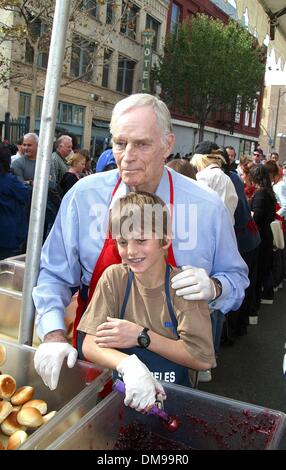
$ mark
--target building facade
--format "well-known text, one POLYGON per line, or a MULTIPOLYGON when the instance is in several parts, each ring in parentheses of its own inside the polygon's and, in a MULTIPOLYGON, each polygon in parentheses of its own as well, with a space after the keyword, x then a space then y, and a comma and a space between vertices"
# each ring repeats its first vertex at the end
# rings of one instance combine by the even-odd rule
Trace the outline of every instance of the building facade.
MULTIPOLYGON (((143 66, 147 64, 146 53, 151 56, 149 69, 163 49, 167 20, 169 0, 137 0, 127 4, 121 0, 103 2, 94 0, 83 0, 84 21, 79 17, 69 25, 62 83, 59 100, 57 127, 66 129, 77 136, 81 147, 89 148, 90 144, 101 151, 109 140, 109 123, 112 109, 116 103, 125 96, 132 93, 141 92, 146 83, 143 79, 149 71, 143 66), (151 51, 144 47, 143 31, 154 30, 152 38, 151 51)), ((0 92, 0 120, 4 119, 5 112, 10 111, 12 118, 25 117, 30 114, 31 90, 32 84, 31 79, 25 78, 20 80, 16 78, 11 80, 8 88, 0 92)), ((7 43, 5 53, 28 77, 33 63, 33 52, 26 41, 21 45, 7 43)), ((47 51, 39 55, 38 63, 36 117, 35 131, 39 130, 48 55, 47 51)), ((1 20, 7 24, 15 24, 19 19, 13 17, 13 12, 1 12, 1 20)), ((39 34, 45 26, 45 18, 39 24, 39 34)))
MULTIPOLYGON (((263 85, 261 85, 261 91, 252 113, 236 111, 234 122, 231 122, 221 113, 210 120, 205 128, 204 139, 215 141, 219 145, 232 145, 236 150, 237 155, 251 153, 258 143, 260 131, 260 125, 259 127, 263 90, 263 85)), ((229 17, 236 19, 236 10, 229 4, 225 4, 223 0, 170 0, 169 10, 167 24, 167 31, 175 32, 178 26, 186 17, 191 16, 197 13, 204 13, 208 15, 221 20, 225 23, 229 20, 229 17)), ((173 123, 176 136, 176 144, 175 151, 183 154, 193 152, 194 148, 198 141, 198 126, 191 117, 187 120, 185 116, 173 113, 173 123)))
POLYGON ((263 108, 261 119, 261 125, 260 144, 265 154, 275 151, 279 153, 281 161, 286 161, 286 85, 269 85, 265 87, 264 93, 263 108))

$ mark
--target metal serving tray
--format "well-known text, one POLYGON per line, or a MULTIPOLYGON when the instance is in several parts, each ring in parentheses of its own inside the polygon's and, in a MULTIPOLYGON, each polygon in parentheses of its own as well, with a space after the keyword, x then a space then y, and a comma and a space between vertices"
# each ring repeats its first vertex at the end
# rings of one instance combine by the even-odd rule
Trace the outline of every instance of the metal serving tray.
POLYGON ((34 398, 44 399, 48 405, 48 412, 55 410, 57 411, 56 415, 47 423, 32 433, 28 440, 24 443, 25 448, 34 449, 38 448, 43 449, 81 417, 90 409, 85 405, 85 401, 89 402, 91 396, 93 400, 93 406, 101 400, 99 393, 111 376, 107 369, 102 369, 88 362, 78 360, 76 364, 71 370, 64 364, 57 389, 53 391, 46 387, 35 370, 33 362, 35 349, 28 346, 13 343, 0 339, 0 343, 6 347, 7 356, 7 360, 1 367, 2 373, 7 373, 11 375, 15 378, 17 384, 17 388, 26 385, 32 385, 35 389, 34 398), (77 410, 79 414, 72 414, 77 410))

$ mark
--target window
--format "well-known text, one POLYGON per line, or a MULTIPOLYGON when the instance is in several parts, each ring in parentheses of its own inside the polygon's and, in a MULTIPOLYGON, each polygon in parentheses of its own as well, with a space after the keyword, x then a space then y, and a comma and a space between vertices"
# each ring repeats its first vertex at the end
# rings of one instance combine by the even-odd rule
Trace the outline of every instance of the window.
POLYGON ((43 97, 37 96, 36 101, 36 118, 41 118, 42 109, 43 101, 43 97))
POLYGON ((97 0, 82 0, 81 9, 86 12, 90 15, 96 17, 97 13, 97 0))
MULTIPOLYGON (((59 102, 58 107, 57 122, 61 122, 67 124, 71 124, 81 126, 83 126, 84 118, 84 107, 68 103, 63 102, 59 102)), ((24 93, 20 93, 19 102, 19 117, 25 117, 30 115, 30 107, 31 95, 24 93)), ((41 116, 43 100, 43 97, 37 95, 36 106, 36 117, 38 120, 41 116)))
POLYGON ((251 121, 251 126, 252 128, 256 128, 257 120, 258 101, 256 99, 254 102, 254 107, 252 112, 251 121))
POLYGON ((247 128, 249 126, 249 122, 250 114, 248 109, 246 109, 245 114, 244 120, 244 124, 247 128))
POLYGON ((103 71, 102 82, 102 86, 107 87, 108 87, 109 75, 109 71, 110 61, 112 53, 111 51, 105 51, 104 54, 103 71))
POLYGON ((180 23, 181 11, 181 7, 174 3, 172 5, 171 17, 170 26, 170 32, 173 34, 177 35, 178 33, 178 28, 180 23))
POLYGON ((240 123, 241 115, 241 97, 239 96, 238 95, 236 103, 235 118, 235 123, 239 124, 240 123))
POLYGON ((152 46, 153 50, 157 51, 158 47, 158 41, 159 33, 160 23, 154 19, 154 18, 147 14, 146 21, 146 29, 150 29, 154 31, 155 34, 154 34, 152 46))
POLYGON ((24 94, 25 93, 20 93, 19 104, 19 116, 21 117, 25 117, 30 115, 30 95, 24 94))
POLYGON ((57 121, 60 122, 67 124, 71 124, 83 126, 84 114, 84 108, 81 106, 71 104, 63 102, 59 102, 58 111, 58 116, 57 121))
POLYGON ((77 36, 74 36, 74 42, 72 46, 70 74, 73 76, 78 77, 82 76, 82 80, 90 81, 92 78, 92 69, 94 66, 92 63, 92 59, 95 52, 95 44, 77 36))
POLYGON ((135 5, 128 5, 122 4, 122 11, 121 26, 120 31, 126 36, 133 39, 136 39, 137 19, 137 18, 139 14, 139 8, 135 5))
POLYGON ((133 79, 135 66, 135 62, 132 61, 126 58, 124 58, 120 57, 118 63, 117 87, 117 91, 122 92, 127 94, 131 94, 132 93, 133 85, 133 79))
MULTIPOLYGON (((41 38, 39 45, 39 50, 37 64, 40 67, 47 68, 48 58, 49 42, 47 45, 46 42, 47 42, 44 37, 47 27, 45 24, 40 21, 36 21, 33 26, 33 30, 32 34, 37 38, 41 38)), ((34 59, 34 49, 30 44, 28 40, 26 40, 25 61, 27 63, 32 64, 34 59)))
MULTIPOLYGON (((26 117, 30 115, 30 109, 31 95, 29 94, 24 93, 20 93, 19 102, 19 116, 22 117, 26 117)), ((36 113, 36 118, 40 118, 41 116, 43 100, 43 97, 39 96, 37 96, 36 101, 36 108, 35 115, 36 113)))
POLYGON ((109 24, 113 24, 114 22, 114 4, 113 2, 109 2, 107 3, 106 16, 106 23, 109 24))

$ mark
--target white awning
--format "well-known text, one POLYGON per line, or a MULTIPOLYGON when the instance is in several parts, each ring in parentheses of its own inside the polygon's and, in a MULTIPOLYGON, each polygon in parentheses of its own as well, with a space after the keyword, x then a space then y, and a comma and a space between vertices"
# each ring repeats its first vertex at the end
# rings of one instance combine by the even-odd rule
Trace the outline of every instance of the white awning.
MULTIPOLYGON (((238 18, 242 19, 247 9, 249 24, 248 25, 250 32, 255 34, 260 44, 262 45, 268 34, 270 37, 270 29, 271 23, 276 26, 272 28, 274 30, 275 36, 274 40, 270 40, 269 45, 269 53, 273 48, 275 52, 276 63, 280 57, 282 69, 284 67, 286 60, 286 0, 235 0, 238 18)), ((227 3, 228 3, 228 0, 223 0, 227 3)))

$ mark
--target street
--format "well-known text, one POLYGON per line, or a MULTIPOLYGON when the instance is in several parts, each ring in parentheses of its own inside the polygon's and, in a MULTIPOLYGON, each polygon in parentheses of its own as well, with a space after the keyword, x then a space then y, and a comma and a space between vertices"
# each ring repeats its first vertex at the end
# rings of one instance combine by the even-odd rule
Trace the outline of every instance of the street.
MULTIPOLYGON (((274 305, 261 305, 258 325, 249 326, 247 335, 238 338, 233 345, 222 346, 218 360, 218 367, 212 371, 212 381, 208 383, 199 383, 199 389, 208 392, 227 397, 281 411, 286 413, 286 380, 283 376, 282 365, 285 350, 284 346, 286 341, 286 312, 285 308, 286 298, 286 282, 284 282, 284 288, 275 293, 274 305)), ((280 445, 280 449, 286 449, 286 432, 280 445)))

